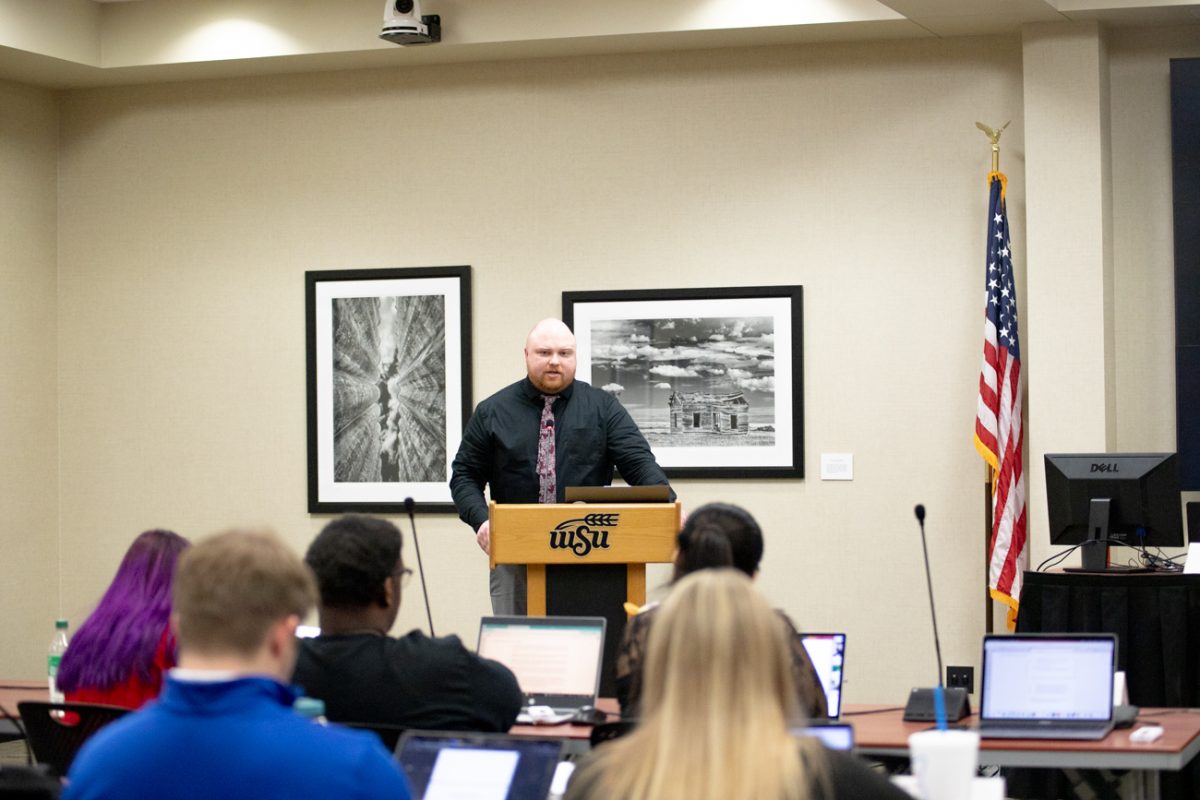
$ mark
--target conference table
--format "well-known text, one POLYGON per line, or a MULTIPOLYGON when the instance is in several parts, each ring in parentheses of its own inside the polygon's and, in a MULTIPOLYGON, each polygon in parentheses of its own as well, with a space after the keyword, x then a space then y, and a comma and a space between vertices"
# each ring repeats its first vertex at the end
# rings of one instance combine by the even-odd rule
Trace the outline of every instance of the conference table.
MULTIPOLYGON (((592 725, 563 724, 553 725, 542 725, 516 724, 508 732, 513 735, 564 739, 566 754, 570 756, 578 755, 589 750, 592 725)), ((608 714, 608 721, 613 722, 620 720, 619 704, 616 698, 607 698, 601 697, 596 700, 596 708, 608 714)))
POLYGON ((16 715, 17 703, 23 701, 48 701, 48 685, 46 680, 24 680, 0 679, 0 707, 16 715))
POLYGON ((17 706, 20 701, 40 701, 44 702, 48 700, 48 683, 44 680, 33 681, 28 680, 0 679, 0 708, 4 711, 0 715, 0 722, 12 725, 8 721, 2 719, 6 713, 19 717, 17 706))
MULTIPOLYGON (((48 697, 47 683, 43 681, 0 679, 0 710, 19 718, 18 703, 22 701, 46 701, 48 697)), ((560 738, 587 743, 592 729, 591 725, 564 724, 551 726, 517 724, 509 732, 518 735, 560 738)), ((616 698, 600 698, 597 702, 597 707, 609 714, 609 719, 615 721, 619 719, 619 706, 616 698)), ((4 714, 0 712, 0 724, 8 721, 3 719, 4 714)))
MULTIPOLYGON (((1134 728, 1115 730, 1101 741, 985 739, 981 741, 979 759, 980 766, 992 765, 1003 767, 1134 770, 1140 774, 1140 797, 1157 798, 1161 796, 1160 772, 1182 770, 1200 751, 1200 709, 1141 708, 1134 728), (1153 743, 1130 742, 1130 732, 1147 723, 1157 723, 1163 726, 1163 736, 1153 743)), ((908 757, 907 737, 913 733, 934 727, 929 723, 910 723, 903 720, 903 708, 895 706, 850 704, 844 708, 842 721, 853 724, 857 753, 870 757, 908 757)), ((976 723, 978 717, 970 716, 958 724, 969 728, 976 723)))
MULTIPOLYGON (((1179 772, 1200 753, 1200 709, 1160 708, 1142 708, 1133 728, 1114 731, 1101 741, 1031 740, 982 740, 979 764, 1006 767, 1134 770, 1140 774, 1140 794, 1151 799, 1161 795, 1160 772, 1179 772), (1139 726, 1156 722, 1163 727, 1163 736, 1153 743, 1130 742, 1130 733, 1139 726)), ((857 753, 869 757, 908 757, 908 735, 933 727, 928 723, 904 722, 902 707, 882 704, 846 704, 840 721, 853 725, 857 753)), ((517 735, 566 739, 568 751, 578 753, 587 749, 592 725, 516 725, 509 732, 517 735)), ((46 700, 47 692, 45 682, 5 679, 0 682, 0 706, 12 714, 17 714, 17 702, 24 700, 46 700)), ((612 698, 602 698, 597 703, 598 708, 609 713, 610 722, 619 719, 617 701, 612 698)), ((978 718, 971 715, 959 724, 970 727, 978 718)))
MULTIPOLYGON (((1142 708, 1133 728, 1114 731, 1101 741, 1035 740, 981 740, 979 762, 981 766, 1016 767, 1050 769, 1087 769, 1128 770, 1137 771, 1136 796, 1154 799, 1161 797, 1160 772, 1179 772, 1200 753, 1200 709, 1142 708), (1139 726, 1150 723, 1162 724, 1163 736, 1153 743, 1133 743, 1129 734, 1139 726)), ((853 725, 856 752, 863 756, 908 758, 908 735, 934 727, 928 722, 912 723, 903 721, 903 707, 877 704, 847 704, 839 721, 853 725)), ((517 724, 509 732, 519 735, 561 738, 566 740, 568 752, 578 753, 587 749, 591 727, 579 725, 538 726, 517 724)), ((610 720, 617 719, 617 705, 614 699, 601 698, 596 706, 610 713, 610 720)), ((972 715, 959 724, 970 728, 978 721, 972 715)))
MULTIPOLYGON (((1114 731, 1101 741, 981 739, 979 762, 981 766, 1063 769, 1131 770, 1136 772, 1135 796, 1154 799, 1161 797, 1161 772, 1179 772, 1200 753, 1200 709, 1142 708, 1134 727, 1114 731), (1153 743, 1130 742, 1130 733, 1138 727, 1150 723, 1162 724, 1163 736, 1153 743)), ((839 721, 854 726, 855 752, 867 757, 908 758, 908 735, 934 727, 928 722, 904 722, 902 707, 878 704, 847 704, 839 721)), ((576 725, 541 726, 517 724, 509 732, 520 735, 566 739, 568 752, 578 753, 587 749, 591 727, 576 725)), ((601 698, 596 706, 610 713, 610 721, 618 718, 616 700, 601 698)), ((958 724, 969 728, 977 722, 977 716, 970 716, 958 724)))

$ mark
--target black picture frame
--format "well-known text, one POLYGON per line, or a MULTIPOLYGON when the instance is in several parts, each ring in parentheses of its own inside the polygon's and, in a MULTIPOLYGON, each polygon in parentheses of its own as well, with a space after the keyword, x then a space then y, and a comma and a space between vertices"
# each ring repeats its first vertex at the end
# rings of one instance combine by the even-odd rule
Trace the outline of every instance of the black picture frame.
POLYGON ((469 266, 305 271, 308 480, 308 509, 310 513, 364 512, 403 513, 406 499, 412 497, 417 512, 454 513, 449 486, 450 467, 471 409, 471 275, 469 266))
POLYGON ((577 378, 616 394, 647 437, 660 465, 670 478, 804 478, 803 329, 803 294, 801 285, 633 290, 572 291, 563 293, 563 318, 577 336, 577 378))

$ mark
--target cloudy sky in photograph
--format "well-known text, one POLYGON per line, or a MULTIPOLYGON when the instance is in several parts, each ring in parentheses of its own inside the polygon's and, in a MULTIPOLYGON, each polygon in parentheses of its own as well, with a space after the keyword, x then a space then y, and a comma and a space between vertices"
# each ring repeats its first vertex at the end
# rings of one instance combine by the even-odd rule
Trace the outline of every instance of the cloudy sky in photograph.
POLYGON ((671 392, 708 392, 719 394, 742 391, 751 406, 751 421, 760 424, 773 420, 775 380, 774 320, 770 317, 726 318, 725 317, 619 320, 592 320, 591 325, 591 384, 619 391, 620 399, 637 419, 647 413, 666 413, 671 392))

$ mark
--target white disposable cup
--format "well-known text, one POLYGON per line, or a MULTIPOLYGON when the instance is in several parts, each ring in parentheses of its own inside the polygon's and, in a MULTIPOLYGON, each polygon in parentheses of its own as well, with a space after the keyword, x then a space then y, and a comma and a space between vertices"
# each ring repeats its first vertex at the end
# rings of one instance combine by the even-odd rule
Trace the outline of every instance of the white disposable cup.
POLYGON ((970 797, 972 782, 977 772, 980 736, 976 731, 958 730, 941 731, 934 729, 911 734, 908 740, 913 774, 916 778, 922 800, 963 800, 970 797))

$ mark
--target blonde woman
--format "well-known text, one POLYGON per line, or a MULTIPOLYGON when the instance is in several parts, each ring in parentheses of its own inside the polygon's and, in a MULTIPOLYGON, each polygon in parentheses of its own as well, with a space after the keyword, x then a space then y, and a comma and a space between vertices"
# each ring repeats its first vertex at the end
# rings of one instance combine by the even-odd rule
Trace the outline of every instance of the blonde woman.
POLYGON ((908 796, 849 755, 828 751, 813 739, 794 737, 788 729, 799 720, 787 635, 777 616, 744 574, 733 569, 706 569, 681 578, 662 605, 648 643, 640 725, 624 737, 598 748, 580 763, 566 794, 566 800, 621 798, 628 800, 833 800, 861 797, 876 800, 905 800, 908 796))

